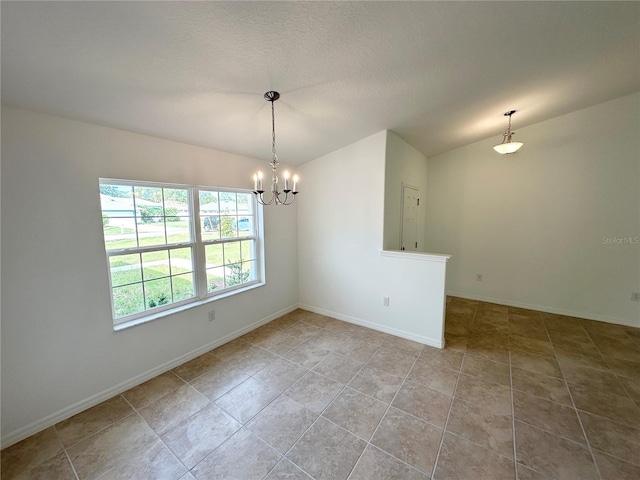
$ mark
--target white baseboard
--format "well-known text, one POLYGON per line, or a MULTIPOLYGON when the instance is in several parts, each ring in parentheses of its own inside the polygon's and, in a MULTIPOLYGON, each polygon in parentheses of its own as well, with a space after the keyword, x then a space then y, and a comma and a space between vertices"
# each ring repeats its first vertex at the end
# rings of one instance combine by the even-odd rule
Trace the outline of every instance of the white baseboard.
POLYGON ((530 304, 502 299, 462 293, 461 292, 447 291, 448 296, 458 297, 473 300, 481 301, 503 305, 540 311, 542 312, 568 316, 627 326, 636 327, 640 327, 640 321, 635 323, 631 320, 614 317, 609 317, 601 315, 585 312, 574 311, 550 307, 542 305, 530 304))
POLYGON ((297 304, 281 310, 221 338, 209 343, 145 372, 62 409, 3 436, 0 442, 1 448, 5 448, 43 430, 71 417, 108 399, 172 369, 238 337, 298 308, 297 304))
POLYGON ((431 338, 400 330, 375 323, 328 310, 305 304, 299 304, 299 308, 330 317, 350 323, 358 325, 386 333, 418 342, 427 345, 442 349, 444 346, 441 340, 431 338))

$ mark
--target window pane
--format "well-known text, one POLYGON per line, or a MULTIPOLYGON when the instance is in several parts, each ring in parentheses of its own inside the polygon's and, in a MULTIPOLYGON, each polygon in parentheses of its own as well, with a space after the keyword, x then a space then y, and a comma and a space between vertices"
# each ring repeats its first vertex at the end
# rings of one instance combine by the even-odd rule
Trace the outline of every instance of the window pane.
POLYGON ((169 275, 169 264, 168 251, 165 250, 161 251, 142 253, 143 270, 144 280, 149 280, 155 278, 167 276, 169 275))
POLYGON ((249 277, 249 272, 243 271, 241 262, 236 264, 226 265, 225 268, 225 276, 226 286, 229 287, 247 282, 249 277))
POLYGON ((209 191, 199 191, 200 205, 200 213, 201 217, 208 215, 218 215, 219 213, 218 193, 209 191))
POLYGON ((233 264, 241 262, 240 251, 240 242, 234 242, 230 243, 224 243, 224 260, 225 264, 233 264))
POLYGON ((224 288, 224 267, 216 267, 207 270, 207 277, 208 293, 224 288))
POLYGON ((246 281, 248 282, 253 281, 257 279, 257 265, 256 261, 250 261, 248 262, 243 262, 242 267, 243 272, 246 276, 246 281))
POLYGON ((220 217, 217 215, 201 215, 201 231, 203 240, 212 240, 220 238, 220 217))
POLYGON ((254 214, 253 209, 253 194, 249 193, 237 193, 237 209, 239 215, 249 216, 254 214))
POLYGON ((220 230, 222 238, 233 238, 237 237, 237 217, 233 216, 220 216, 220 230))
POLYGON ((175 217, 166 217, 166 227, 168 243, 183 243, 191 241, 191 230, 189 217, 175 217))
POLYGON ((254 236, 254 226, 253 217, 248 217, 244 216, 239 218, 238 223, 238 235, 241 237, 250 236, 254 236))
POLYGON ((153 308, 159 306, 165 305, 172 302, 171 282, 170 278, 163 278, 144 282, 144 289, 147 308, 153 308))
POLYGON ((140 246, 149 246, 166 245, 164 217, 147 217, 146 219, 138 218, 137 221, 138 237, 140 246))
POLYGON ((140 312, 145 310, 142 287, 142 283, 113 288, 113 295, 114 317, 119 318, 140 312))
POLYGON ((206 267, 209 268, 223 265, 223 248, 221 244, 214 245, 205 245, 206 263, 206 267))
POLYGON ((139 254, 130 254, 111 257, 109 258, 112 286, 119 286, 143 281, 142 280, 142 273, 139 254))
POLYGON ((188 273, 186 274, 178 275, 171 278, 172 285, 173 291, 173 298, 174 302, 175 302, 191 298, 195 296, 194 292, 194 288, 193 273, 188 273))
POLYGON ((191 248, 182 248, 180 249, 172 249, 169 253, 170 257, 171 275, 176 275, 182 273, 193 272, 193 265, 192 261, 191 248))
POLYGON ((103 230, 106 250, 118 249, 135 247, 137 246, 137 242, 135 226, 135 219, 132 217, 127 218, 123 217, 108 217, 103 215, 103 230))
POLYGON ((188 189, 177 189, 165 188, 163 192, 164 200, 165 215, 168 217, 177 216, 184 216, 189 217, 190 215, 188 189))
POLYGON ((252 260, 256 259, 255 250, 255 240, 246 240, 241 242, 241 252, 243 261, 252 260))
POLYGON ((224 215, 237 215, 236 194, 231 192, 219 192, 219 203, 220 213, 224 215))

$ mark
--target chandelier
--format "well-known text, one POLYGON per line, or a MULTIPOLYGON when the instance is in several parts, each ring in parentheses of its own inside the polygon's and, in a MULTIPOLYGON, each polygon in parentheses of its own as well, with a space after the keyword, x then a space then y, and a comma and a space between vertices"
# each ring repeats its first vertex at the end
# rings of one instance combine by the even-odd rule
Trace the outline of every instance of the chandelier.
POLYGON ((294 175, 292 180, 293 184, 291 189, 290 180, 290 176, 288 171, 283 172, 284 184, 284 188, 280 192, 278 184, 277 167, 279 164, 276 152, 275 139, 275 127, 274 102, 279 99, 280 95, 277 91, 269 91, 264 94, 265 100, 271 102, 272 122, 272 160, 270 164, 272 171, 272 177, 270 189, 271 193, 270 199, 266 200, 264 195, 265 191, 263 188, 263 176, 260 170, 253 176, 254 184, 253 192, 258 202, 263 205, 268 205, 272 204, 279 205, 289 205, 293 203, 298 192, 297 188, 298 176, 294 175))
POLYGON ((495 151, 501 154, 511 154, 516 152, 524 145, 520 142, 512 142, 512 136, 516 133, 511 131, 511 117, 517 110, 511 110, 503 114, 509 117, 509 122, 507 128, 503 134, 503 139, 501 143, 493 147, 495 151))

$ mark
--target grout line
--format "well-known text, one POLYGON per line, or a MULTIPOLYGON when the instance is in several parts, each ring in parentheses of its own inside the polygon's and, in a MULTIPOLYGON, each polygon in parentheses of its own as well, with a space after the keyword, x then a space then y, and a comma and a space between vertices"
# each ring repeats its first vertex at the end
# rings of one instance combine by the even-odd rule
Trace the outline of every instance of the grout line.
MULTIPOLYGON (((571 400, 574 412, 577 418, 587 446, 597 473, 600 479, 603 480, 603 477, 598 466, 588 437, 577 409, 571 390, 568 386, 568 382, 566 380, 565 375, 561 367, 561 372, 566 385, 569 396, 571 400)), ((545 329, 549 338, 556 361, 559 365, 557 354, 549 333, 546 323, 544 323, 545 329)), ((588 334, 582 325, 580 326, 584 329, 588 336, 588 334)))
MULTIPOLYGON (((447 432, 447 428, 451 413, 454 400, 455 400, 458 386, 464 364, 465 358, 467 354, 467 350, 465 345, 465 349, 463 353, 463 357, 460 365, 456 381, 452 395, 450 404, 444 426, 442 428, 442 436, 436 457, 434 463, 431 475, 432 479, 434 477, 436 472, 438 463, 444 442, 445 436, 447 432)), ((477 304, 476 302, 472 320, 470 321, 469 329, 475 321, 477 312, 477 304)), ((445 318, 445 324, 446 322, 446 316, 445 318)))

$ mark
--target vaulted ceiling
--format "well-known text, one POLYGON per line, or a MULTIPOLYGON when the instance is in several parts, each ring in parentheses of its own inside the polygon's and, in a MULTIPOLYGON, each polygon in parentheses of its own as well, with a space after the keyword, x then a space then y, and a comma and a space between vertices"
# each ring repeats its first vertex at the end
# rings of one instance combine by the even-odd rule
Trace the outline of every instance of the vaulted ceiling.
POLYGON ((301 164, 381 130, 390 129, 428 156, 492 136, 498 141, 506 123, 503 112, 518 109, 513 118, 514 129, 640 90, 640 2, 52 2, 1 2, 2 102, 8 105, 266 159, 270 158, 271 138, 270 104, 263 99, 263 92, 277 89, 282 95, 275 105, 277 145, 281 163, 301 164))

